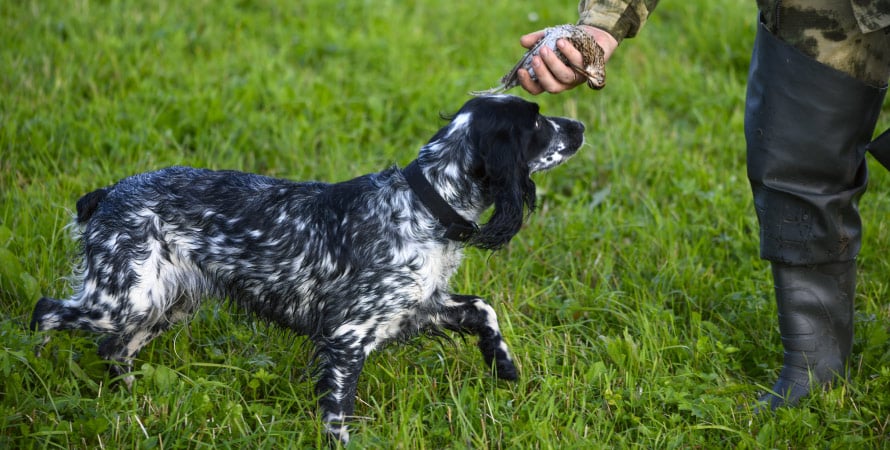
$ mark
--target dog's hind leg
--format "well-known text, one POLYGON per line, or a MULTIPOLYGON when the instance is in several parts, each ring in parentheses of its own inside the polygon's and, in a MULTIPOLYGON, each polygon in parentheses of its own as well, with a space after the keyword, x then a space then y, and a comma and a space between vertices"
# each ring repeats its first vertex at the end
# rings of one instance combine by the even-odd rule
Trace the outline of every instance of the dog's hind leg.
MULTIPOLYGON (((156 273, 166 274, 163 264, 142 271, 142 276, 132 278, 139 280, 123 292, 95 287, 99 284, 96 273, 88 272, 82 286, 74 296, 62 301, 44 298, 37 302, 31 319, 31 328, 36 331, 75 329, 95 332, 109 335, 100 344, 99 353, 102 358, 110 361, 109 372, 114 376, 124 375, 131 370, 133 359, 146 344, 176 322, 186 318, 199 304, 192 296, 184 293, 175 282, 178 278, 173 276, 157 279, 147 276, 156 273)), ((127 377, 123 379, 129 387, 133 377, 127 377)))
POLYGON ((494 369, 496 377, 507 380, 516 380, 518 375, 507 346, 502 337, 499 327, 496 312, 484 299, 474 296, 455 294, 450 294, 450 301, 446 302, 445 308, 439 311, 436 323, 448 329, 459 332, 467 332, 477 335, 479 339, 478 346, 487 365, 494 369))
MULTIPOLYGON (((127 325, 119 313, 115 313, 112 304, 97 300, 103 298, 107 300, 110 296, 94 291, 90 293, 80 292, 68 300, 56 300, 45 297, 40 299, 37 303, 32 314, 30 328, 35 331, 62 330, 71 329, 110 334, 100 346, 99 354, 104 358, 108 359, 108 352, 103 350, 110 343, 119 339, 118 334, 127 325)), ((119 375, 123 372, 117 364, 109 368, 113 375, 119 375)), ((35 353, 40 354, 43 346, 50 340, 48 334, 42 345, 38 346, 35 353)))
POLYGON ((128 388, 132 387, 132 383, 134 379, 132 375, 126 375, 132 370, 133 360, 143 347, 155 337, 162 333, 168 327, 163 327, 163 329, 157 329, 153 327, 152 329, 141 329, 137 331, 120 335, 112 335, 107 337, 100 343, 98 352, 101 358, 109 362, 108 369, 109 373, 113 377, 123 376, 122 380, 128 388))
MULTIPOLYGON (((118 326, 109 319, 107 311, 86 306, 82 299, 84 294, 80 293, 67 300, 58 300, 45 297, 41 298, 35 306, 29 327, 33 331, 61 330, 70 329, 78 329, 102 333, 115 332, 118 326)), ((50 340, 48 333, 34 351, 39 357, 43 348, 50 340)))
POLYGON ((132 387, 132 383, 134 379, 132 375, 127 375, 132 369, 132 361, 139 351, 153 336, 141 330, 140 332, 121 335, 111 335, 107 337, 100 342, 98 352, 100 357, 108 361, 108 372, 113 377, 123 376, 122 380, 128 388, 132 387))
POLYGON ((139 327, 130 326, 126 332, 109 336, 100 343, 98 352, 101 357, 109 362, 108 372, 113 376, 120 376, 124 375, 123 380, 127 387, 131 387, 133 380, 132 376, 127 375, 132 369, 133 361, 142 349, 153 339, 160 335, 176 323, 186 318, 192 313, 192 309, 198 303, 182 302, 174 305, 161 317, 157 319, 152 323, 147 320, 143 320, 139 327))
POLYGON ((106 303, 94 301, 82 301, 82 293, 67 300, 57 300, 44 297, 39 300, 32 315, 31 329, 37 331, 73 329, 108 334, 98 347, 101 358, 119 363, 108 367, 113 376, 121 375, 129 370, 129 361, 142 345, 154 336, 144 332, 123 331, 133 327, 120 312, 113 309, 106 303))

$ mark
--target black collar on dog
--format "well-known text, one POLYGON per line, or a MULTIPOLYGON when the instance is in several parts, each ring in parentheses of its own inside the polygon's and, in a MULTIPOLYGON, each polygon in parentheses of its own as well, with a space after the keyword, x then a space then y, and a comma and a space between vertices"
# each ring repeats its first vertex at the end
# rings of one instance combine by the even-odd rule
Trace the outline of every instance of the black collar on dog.
POLYGON ((467 241, 479 230, 477 225, 467 220, 451 207, 436 191, 424 175, 416 159, 401 171, 412 190, 446 230, 444 236, 448 239, 463 242, 467 241))

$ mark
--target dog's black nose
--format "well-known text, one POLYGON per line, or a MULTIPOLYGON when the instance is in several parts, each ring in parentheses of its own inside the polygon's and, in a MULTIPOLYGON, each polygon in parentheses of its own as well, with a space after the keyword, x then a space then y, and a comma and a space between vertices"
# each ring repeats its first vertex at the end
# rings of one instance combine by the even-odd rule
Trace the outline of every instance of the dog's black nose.
POLYGON ((577 132, 582 133, 584 132, 586 128, 583 122, 578 121, 574 120, 571 120, 571 123, 577 127, 577 132))

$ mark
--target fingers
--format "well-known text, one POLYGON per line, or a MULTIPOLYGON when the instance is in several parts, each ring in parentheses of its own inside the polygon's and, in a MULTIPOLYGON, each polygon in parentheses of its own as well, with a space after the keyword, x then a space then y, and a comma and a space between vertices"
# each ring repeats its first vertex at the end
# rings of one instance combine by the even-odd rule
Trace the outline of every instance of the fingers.
MULTIPOLYGON (((542 48, 540 52, 540 56, 549 72, 550 78, 554 82, 574 87, 581 82, 573 69, 559 58, 556 53, 549 48, 542 48)), ((565 56, 568 61, 576 66, 583 66, 583 62, 581 54, 565 39, 558 39, 557 46, 560 52, 565 56)))
POLYGON ((542 30, 534 32, 521 36, 520 43, 523 47, 528 48, 532 47, 537 41, 544 37, 546 31, 542 30))
MULTIPOLYGON (((519 83, 525 90, 534 95, 544 92, 557 93, 571 89, 585 82, 587 78, 576 73, 570 66, 566 64, 549 48, 542 48, 537 56, 533 57, 532 64, 536 77, 534 81, 526 70, 519 70, 519 83)), ((607 62, 618 46, 618 41, 606 31, 586 25, 578 25, 592 36, 604 51, 604 58, 607 62)), ((579 67, 583 66, 583 58, 579 51, 575 48, 566 39, 560 39, 557 44, 559 50, 569 62, 579 67)), ((540 30, 521 36, 520 42, 525 48, 530 48, 545 35, 545 30, 540 30)))
POLYGON ((585 25, 581 25, 579 26, 593 36, 595 41, 597 42, 604 51, 604 58, 607 62, 613 53, 619 45, 617 40, 609 33, 601 29, 585 25))
POLYGON ((545 91, 536 81, 532 80, 530 74, 524 69, 519 69, 518 74, 519 82, 523 89, 533 95, 537 95, 545 91))
MULTIPOLYGON (((551 50, 545 47, 541 49, 540 54, 532 59, 532 64, 537 80, 532 80, 530 75, 525 69, 520 69, 519 76, 520 85, 531 94, 537 95, 545 91, 552 94, 558 93, 571 89, 584 82, 584 78, 578 76, 572 68, 567 65, 551 50)), ((580 65, 582 57, 579 52, 562 38, 557 45, 570 62, 580 65)))

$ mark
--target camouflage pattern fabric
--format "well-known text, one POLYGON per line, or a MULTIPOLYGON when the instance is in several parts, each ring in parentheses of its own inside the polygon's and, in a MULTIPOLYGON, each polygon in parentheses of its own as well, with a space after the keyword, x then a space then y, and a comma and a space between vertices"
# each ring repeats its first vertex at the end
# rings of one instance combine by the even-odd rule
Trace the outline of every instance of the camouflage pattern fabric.
POLYGON ((859 25, 860 30, 864 33, 875 31, 888 27, 890 24, 890 0, 853 0, 851 3, 857 21, 859 25))
POLYGON ((593 26, 607 31, 620 42, 625 38, 634 37, 642 27, 652 10, 656 7, 658 0, 581 0, 578 7, 579 15, 578 24, 593 26))
POLYGON ((863 0, 757 0, 764 24, 773 34, 815 60, 848 74, 875 87, 885 86, 890 75, 890 31, 887 27, 890 22, 890 0, 869 1, 863 0))
MULTIPOLYGON (((765 24, 772 33, 809 56, 824 64, 849 74, 873 86, 885 86, 890 74, 890 0, 756 0, 765 24)), ((619 41, 636 36, 657 4, 658 0, 580 0, 579 5, 579 24, 588 25, 603 29, 611 34, 619 41)), ((714 18, 714 20, 731 20, 728 18, 714 18)))

